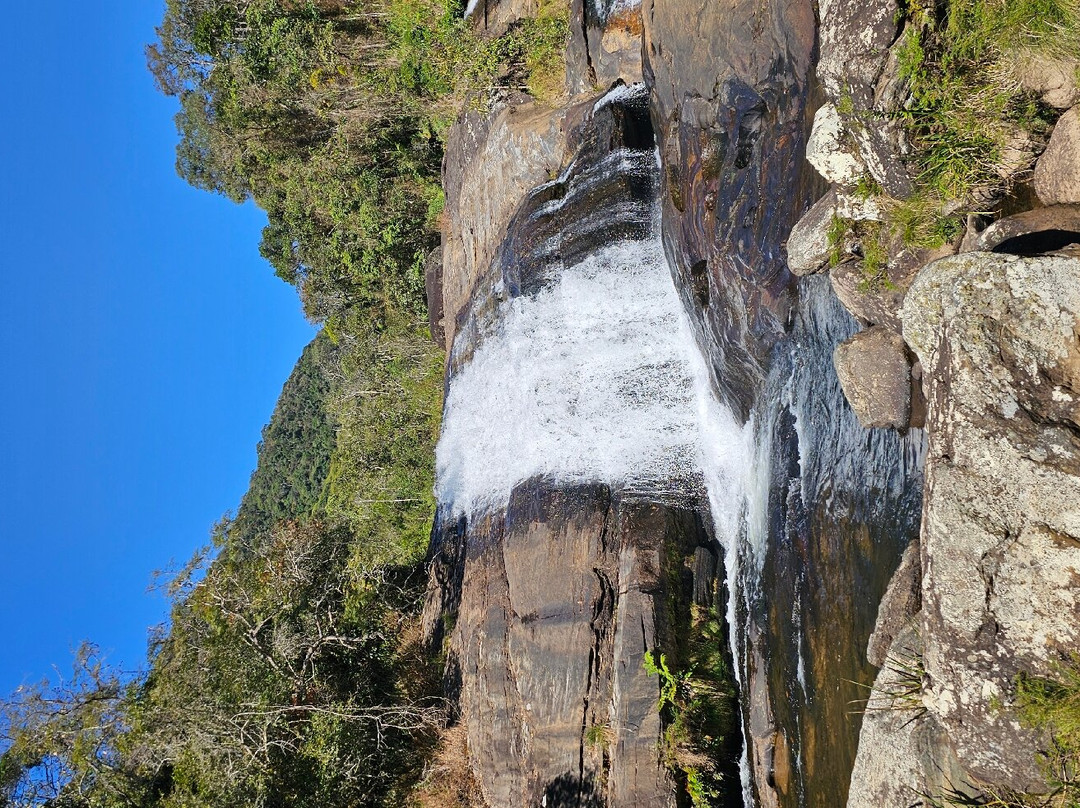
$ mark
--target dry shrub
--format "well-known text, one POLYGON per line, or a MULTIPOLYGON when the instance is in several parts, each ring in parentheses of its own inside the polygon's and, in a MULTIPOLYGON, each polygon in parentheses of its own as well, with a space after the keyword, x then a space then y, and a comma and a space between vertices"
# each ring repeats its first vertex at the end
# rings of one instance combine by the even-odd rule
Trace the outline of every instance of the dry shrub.
POLYGON ((444 729, 441 733, 437 752, 414 795, 416 808, 485 808, 481 790, 469 763, 467 734, 465 726, 459 723, 444 729))

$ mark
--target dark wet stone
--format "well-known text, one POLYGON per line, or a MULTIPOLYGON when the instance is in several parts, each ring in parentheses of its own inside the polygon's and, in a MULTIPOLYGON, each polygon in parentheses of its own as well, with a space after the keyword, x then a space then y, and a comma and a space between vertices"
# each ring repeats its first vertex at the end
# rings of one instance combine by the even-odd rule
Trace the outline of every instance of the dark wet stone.
POLYGON ((978 231, 973 230, 966 234, 961 251, 988 251, 1021 255, 1034 255, 1053 252, 1080 241, 1080 205, 1056 205, 1023 212, 1001 219, 978 231))
POLYGON ((786 265, 783 244, 799 216, 819 192, 809 169, 800 175, 807 126, 805 102, 810 76, 815 27, 813 4, 807 0, 766 6, 747 0, 721 6, 704 0, 647 0, 641 8, 645 27, 645 78, 654 89, 652 110, 663 167, 663 233, 665 247, 696 327, 712 363, 716 383, 740 417, 746 418, 767 371, 771 349, 783 335, 791 304, 793 278, 786 265), (705 260, 709 278, 708 306, 701 306, 703 285, 692 273, 705 260))

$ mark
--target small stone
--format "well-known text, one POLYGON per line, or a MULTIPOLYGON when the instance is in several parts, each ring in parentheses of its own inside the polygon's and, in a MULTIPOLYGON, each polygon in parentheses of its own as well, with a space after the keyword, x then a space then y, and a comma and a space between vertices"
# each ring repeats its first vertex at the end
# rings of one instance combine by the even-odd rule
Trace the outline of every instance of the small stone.
POLYGON ((875 326, 859 333, 837 347, 834 352, 833 359, 841 386, 860 423, 865 427, 876 428, 891 427, 905 430, 909 426, 911 411, 911 363, 903 339, 896 332, 882 326, 875 326))
POLYGON ((1054 128, 1050 141, 1045 151, 1036 163, 1034 185, 1038 197, 1046 205, 1080 203, 1080 107, 1074 107, 1061 116, 1054 128))

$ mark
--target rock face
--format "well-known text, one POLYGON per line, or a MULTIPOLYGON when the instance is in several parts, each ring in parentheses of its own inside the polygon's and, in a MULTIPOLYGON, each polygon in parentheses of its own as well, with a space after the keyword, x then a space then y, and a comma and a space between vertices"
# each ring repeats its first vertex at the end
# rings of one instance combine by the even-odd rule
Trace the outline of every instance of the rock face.
POLYGON ((837 191, 831 189, 812 206, 795 225, 787 241, 787 260, 790 271, 798 275, 810 274, 820 270, 828 265, 832 249, 829 239, 829 231, 837 212, 837 191))
POLYGON ((505 513, 468 527, 452 526, 438 538, 437 563, 460 580, 460 591, 440 590, 451 597, 437 606, 456 619, 447 633, 454 675, 460 677, 460 702, 469 732, 469 745, 488 805, 498 806, 676 806, 675 787, 660 755, 661 725, 656 678, 647 674, 642 663, 645 652, 678 645, 679 616, 687 612, 693 592, 710 604, 717 595, 717 562, 706 527, 695 510, 623 499, 600 485, 554 490, 541 479, 518 486, 505 513), (604 727, 601 740, 590 739, 589 727, 604 727), (697 563, 703 552, 712 563, 697 563))
POLYGON ((460 119, 448 135, 443 167, 443 184, 446 197, 445 214, 447 222, 443 229, 442 288, 442 327, 448 348, 452 344, 459 316, 466 305, 479 277, 488 269, 513 215, 525 193, 559 171, 567 155, 565 131, 566 109, 551 110, 540 106, 522 95, 502 101, 487 115, 469 111, 460 119))
POLYGON ((1055 126, 1046 150, 1036 163, 1035 176, 1035 189, 1041 201, 1047 205, 1080 203, 1080 107, 1074 107, 1061 116, 1055 126))
POLYGON ((816 195, 809 172, 793 187, 792 167, 802 163, 807 127, 805 106, 815 37, 814 7, 809 0, 764 3, 748 0, 719 4, 705 0, 644 0, 644 78, 653 89, 652 110, 661 154, 664 243, 715 370, 716 383, 744 419, 762 383, 772 348, 782 334, 790 306, 793 279, 784 259, 783 244, 797 219, 816 195))
POLYGON ((837 347, 834 353, 834 362, 839 380, 847 399, 863 427, 884 427, 907 428, 911 413, 911 366, 903 339, 893 331, 879 325, 859 333, 837 347))
POLYGON ((857 151, 867 171, 888 194, 900 198, 911 192, 911 179, 901 159, 905 149, 902 128, 895 118, 881 115, 897 102, 903 83, 899 76, 896 55, 889 50, 898 39, 897 6, 894 0, 829 0, 820 4, 820 51, 817 74, 829 98, 845 108, 843 119, 847 133, 857 146, 857 151), (863 120, 873 117, 874 125, 866 125, 863 120))
POLYGON ((879 606, 877 622, 867 646, 867 660, 878 669, 885 665, 890 650, 901 634, 911 626, 915 616, 921 609, 921 584, 920 545, 914 540, 908 546, 879 606))
POLYGON ((588 93, 607 88, 620 79, 628 85, 642 80, 642 53, 641 48, 642 26, 640 5, 609 0, 571 0, 571 38, 567 52, 569 86, 572 93, 588 93))
POLYGON ((1063 257, 1026 258, 988 253, 968 253, 929 264, 913 283, 903 309, 904 336, 921 360, 929 406, 929 442, 921 542, 922 608, 917 620, 926 677, 920 696, 928 722, 945 736, 932 759, 917 762, 903 730, 865 724, 859 758, 882 758, 904 748, 904 771, 889 773, 866 766, 856 771, 849 807, 876 805, 867 795, 883 785, 882 778, 915 777, 908 786, 926 794, 934 771, 953 766, 968 777, 1025 791, 1045 788, 1035 758, 1043 739, 1022 727, 1007 708, 1016 674, 1052 675, 1055 661, 1080 649, 1080 627, 1075 619, 1080 599, 1080 260, 1063 257))
MULTIPOLYGON (((518 484, 505 506, 451 520, 444 502, 433 533, 424 626, 429 641, 447 652, 446 684, 467 733, 469 761, 488 808, 682 805, 686 790, 661 752, 662 730, 658 678, 647 673, 642 660, 647 650, 685 659, 693 604, 723 613, 723 567, 698 491, 688 491, 675 503, 625 495, 602 484, 581 484, 544 476, 518 484)), ((608 95, 595 94, 554 111, 511 100, 486 118, 467 113, 451 132, 444 169, 448 211, 443 230, 443 291, 450 385, 514 300, 541 293, 567 268, 613 241, 645 239, 650 233, 657 183, 647 93, 622 86, 608 95)), ((727 783, 738 784, 739 733, 731 730, 722 766, 727 783)))

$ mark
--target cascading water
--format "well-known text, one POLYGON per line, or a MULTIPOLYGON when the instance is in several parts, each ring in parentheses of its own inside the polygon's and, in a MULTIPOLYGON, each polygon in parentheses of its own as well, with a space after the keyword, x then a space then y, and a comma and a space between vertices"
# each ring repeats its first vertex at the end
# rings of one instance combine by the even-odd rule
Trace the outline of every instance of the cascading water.
MULTIPOLYGON (((515 486, 533 478, 544 478, 551 488, 601 482, 623 496, 653 502, 708 502, 714 535, 722 547, 729 592, 735 584, 739 539, 742 535, 753 426, 741 424, 715 395, 707 367, 674 284, 659 234, 658 185, 659 157, 651 146, 651 134, 634 149, 616 149, 590 166, 571 166, 563 176, 535 190, 527 228, 535 242, 515 251, 475 306, 456 340, 437 456, 436 491, 444 521, 466 518, 471 524, 506 508, 515 486), (630 194, 601 195, 602 206, 590 203, 598 188, 620 186, 630 176, 630 194)), ((594 115, 607 107, 645 103, 642 87, 618 87, 593 107, 594 115)), ((727 598, 729 624, 734 622, 736 598, 727 598)), ((749 770, 744 761, 741 768, 745 789, 749 770)))
POLYGON ((849 718, 852 688, 834 682, 872 677, 862 653, 885 584, 907 540, 917 530, 923 437, 861 428, 844 402, 831 362, 832 348, 858 328, 820 278, 803 281, 788 334, 777 346, 749 422, 742 424, 717 397, 706 361, 672 278, 659 233, 657 192, 659 169, 641 88, 619 87, 593 106, 594 117, 614 116, 619 133, 605 130, 578 148, 579 157, 561 177, 532 191, 497 260, 495 273, 478 288, 455 341, 437 461, 437 494, 443 523, 481 523, 484 516, 505 510, 517 484, 543 478, 552 489, 596 482, 644 502, 708 500, 714 535, 724 550, 730 649, 743 697, 745 736, 741 769, 745 805, 752 805, 785 764, 789 774, 768 805, 842 805, 859 723, 849 718))
POLYGON ((556 272, 557 282, 532 296, 509 299, 495 318, 498 328, 484 339, 450 385, 442 434, 437 453, 437 497, 459 515, 504 507, 515 484, 540 475, 559 483, 602 482, 627 491, 658 497, 691 494, 705 479, 715 502, 720 534, 734 536, 747 457, 746 431, 712 395, 701 358, 673 284, 658 237, 611 244, 575 265, 556 272))

